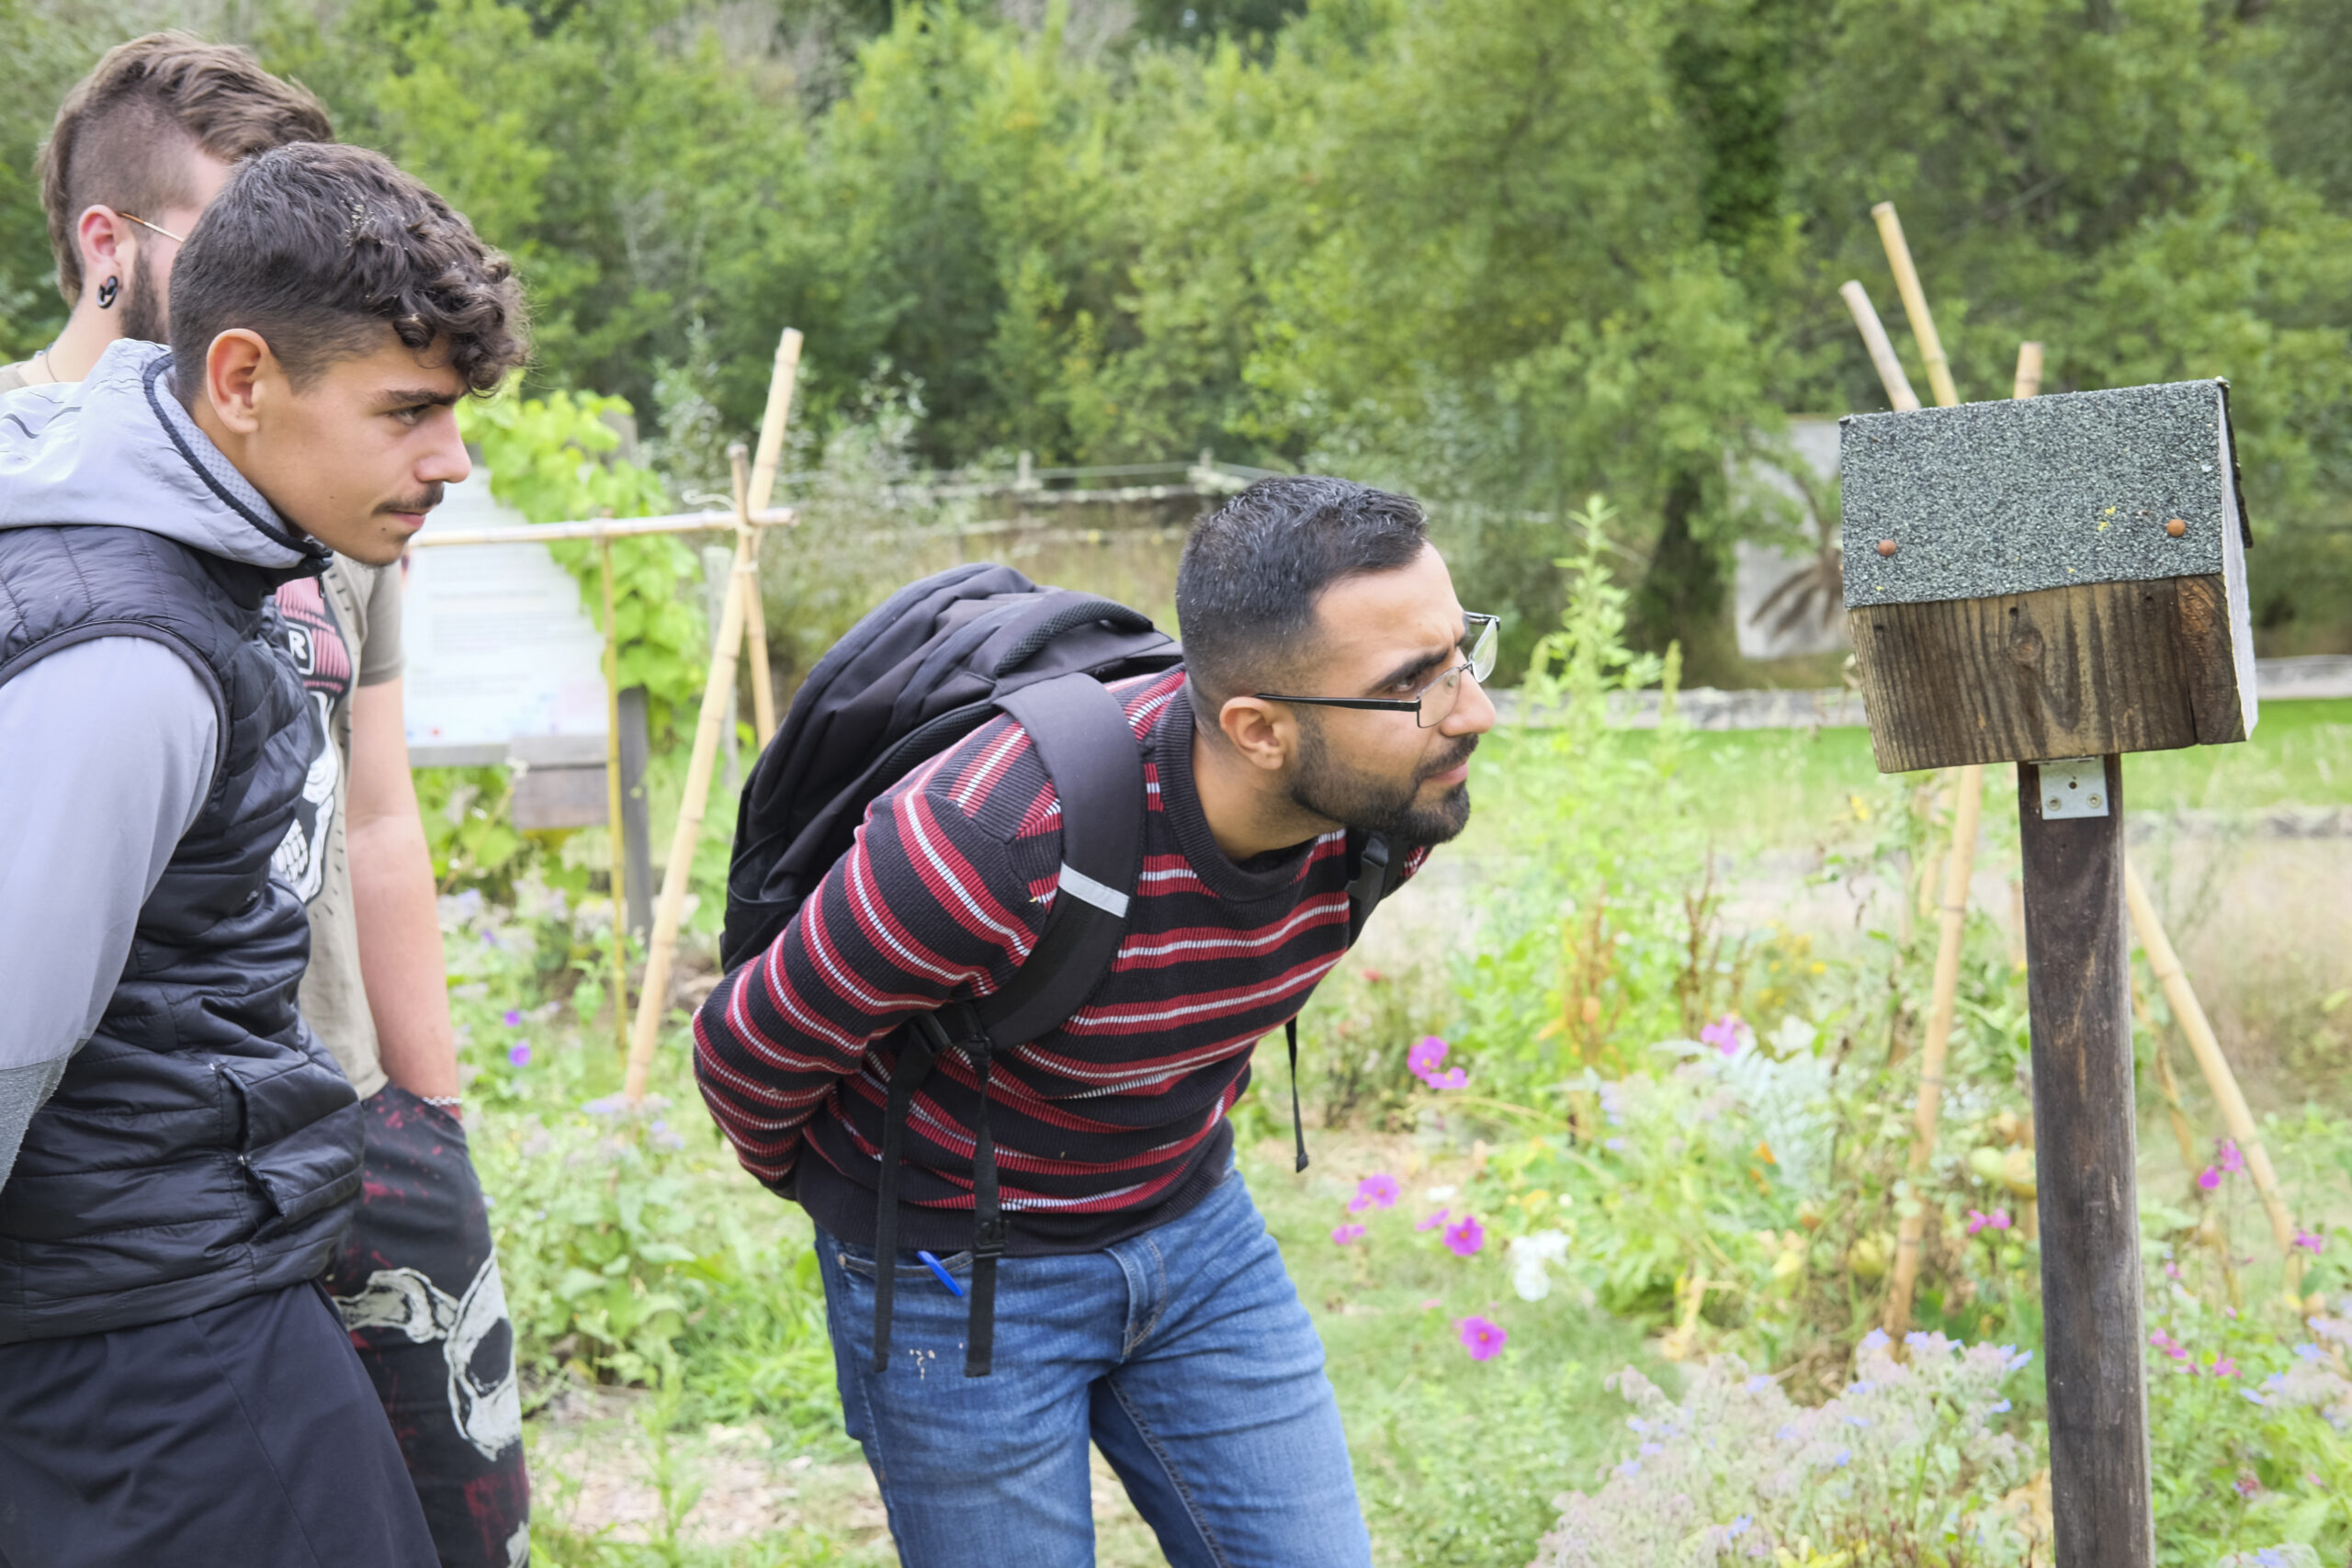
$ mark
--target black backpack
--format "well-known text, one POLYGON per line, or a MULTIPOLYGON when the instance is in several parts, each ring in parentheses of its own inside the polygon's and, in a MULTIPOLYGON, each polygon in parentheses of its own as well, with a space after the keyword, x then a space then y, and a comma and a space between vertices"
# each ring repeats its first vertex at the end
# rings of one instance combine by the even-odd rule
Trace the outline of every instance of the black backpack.
MULTIPOLYGON (((1063 847, 1058 892, 1032 954, 1002 989, 977 1003, 953 1003, 904 1029, 886 1108, 876 1228, 876 1371, 886 1369, 896 1272, 897 1190, 909 1104, 941 1052, 964 1051, 980 1085, 974 1157, 975 1235, 966 1375, 989 1374, 996 1267, 1006 1239, 987 1109, 990 1056, 1044 1036, 1078 1010, 1109 971, 1125 932, 1127 904, 1139 876, 1147 803, 1142 755, 1120 705, 1103 682, 1165 671, 1182 662, 1182 649, 1136 610, 1096 596, 1035 583, 1008 567, 975 562, 910 583, 859 622, 813 669, 741 791, 720 953, 729 972, 767 949, 847 850, 872 803, 888 787, 1003 711, 1026 729, 1059 799, 1063 847)), ((1351 939, 1402 875, 1380 838, 1351 834, 1351 939)), ((1288 1024, 1298 1169, 1307 1165, 1296 1095, 1296 1021, 1288 1024)))

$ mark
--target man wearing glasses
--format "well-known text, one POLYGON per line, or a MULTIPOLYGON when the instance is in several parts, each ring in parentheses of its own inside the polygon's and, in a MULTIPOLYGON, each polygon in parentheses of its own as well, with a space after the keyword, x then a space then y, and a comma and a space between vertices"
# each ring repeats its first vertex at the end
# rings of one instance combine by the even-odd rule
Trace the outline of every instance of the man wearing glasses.
POLYGON ((1464 613, 1414 501, 1332 478, 1261 480, 1195 526, 1180 568, 1177 600, 1187 664, 1113 686, 1144 750, 1149 792, 1141 874, 1116 961, 1096 992, 1064 1025, 995 1060, 988 1104, 1009 1235, 996 1289, 994 1374, 964 1378, 978 1082, 962 1059, 943 1054, 906 1121, 890 1360, 874 1371, 877 1156, 899 1027, 919 1012, 992 994, 1015 972, 1042 932, 1061 856, 1058 801, 1023 730, 1001 716, 878 798, 849 852, 772 946, 721 982, 696 1018, 697 1070, 707 1100, 749 1170, 799 1201, 814 1218, 847 1430, 864 1445, 909 1568, 989 1562, 1072 1568, 1094 1561, 1087 1448, 1099 1446, 1178 1568, 1366 1568, 1370 1549, 1320 1345, 1233 1162, 1228 1108, 1246 1088, 1255 1043, 1290 1021, 1349 947, 1351 863, 1374 833, 1395 845, 1408 873, 1467 823, 1469 757, 1495 715, 1481 683, 1494 667, 1495 619, 1464 613))

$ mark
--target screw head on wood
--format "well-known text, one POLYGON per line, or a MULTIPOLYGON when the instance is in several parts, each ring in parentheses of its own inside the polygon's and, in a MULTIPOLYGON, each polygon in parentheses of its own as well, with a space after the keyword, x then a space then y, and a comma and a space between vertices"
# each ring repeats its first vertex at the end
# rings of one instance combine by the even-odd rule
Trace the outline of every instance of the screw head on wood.
POLYGON ((1890 557, 1896 553, 1898 547, 1896 542, 1891 539, 1882 539, 1877 546, 1877 552, 1883 557, 1890 557))
POLYGON ((2169 536, 2177 538, 2183 536, 2188 529, 2184 519, 2175 518, 2165 522, 2165 530, 2169 536))

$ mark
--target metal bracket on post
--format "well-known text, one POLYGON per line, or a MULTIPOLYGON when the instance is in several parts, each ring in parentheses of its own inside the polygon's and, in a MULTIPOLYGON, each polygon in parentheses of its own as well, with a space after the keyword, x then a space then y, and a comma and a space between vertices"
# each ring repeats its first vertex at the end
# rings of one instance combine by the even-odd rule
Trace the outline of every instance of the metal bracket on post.
POLYGON ((2042 820, 2106 817, 2110 813, 2106 795, 2106 772, 2103 759, 2093 757, 2052 760, 2035 763, 2040 782, 2039 797, 2042 820))

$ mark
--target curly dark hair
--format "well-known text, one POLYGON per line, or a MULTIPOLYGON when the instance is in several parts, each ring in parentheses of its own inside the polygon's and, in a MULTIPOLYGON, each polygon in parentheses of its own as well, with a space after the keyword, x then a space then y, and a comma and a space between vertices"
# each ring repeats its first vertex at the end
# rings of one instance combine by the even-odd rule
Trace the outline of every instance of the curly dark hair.
POLYGON ((333 363, 373 352, 387 324, 413 351, 437 349, 475 394, 487 395, 527 356, 527 327, 521 288, 505 256, 481 243, 461 214, 380 154, 345 144, 295 143, 256 154, 241 164, 194 228, 174 267, 170 299, 175 389, 190 405, 202 387, 209 347, 220 332, 242 327, 261 335, 299 390, 333 363))

